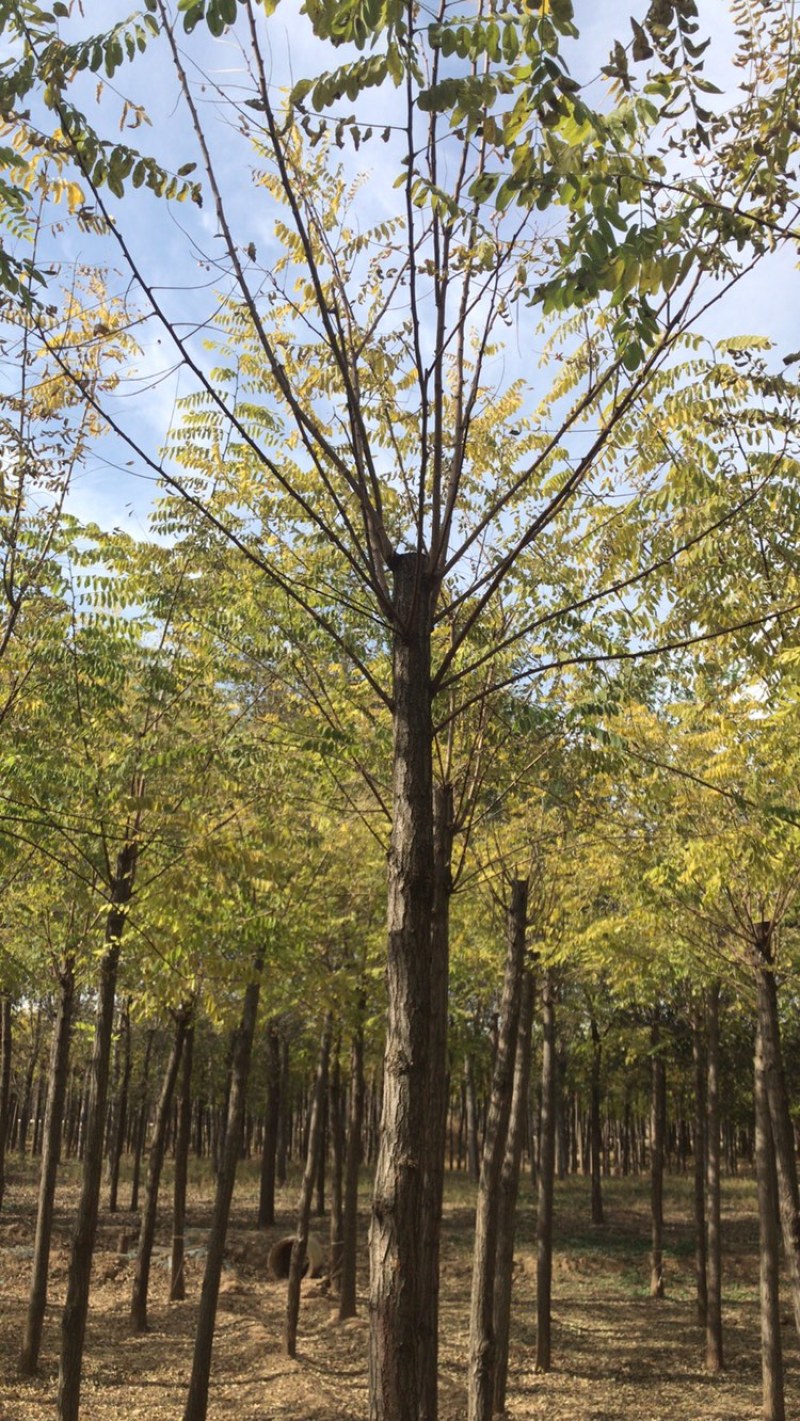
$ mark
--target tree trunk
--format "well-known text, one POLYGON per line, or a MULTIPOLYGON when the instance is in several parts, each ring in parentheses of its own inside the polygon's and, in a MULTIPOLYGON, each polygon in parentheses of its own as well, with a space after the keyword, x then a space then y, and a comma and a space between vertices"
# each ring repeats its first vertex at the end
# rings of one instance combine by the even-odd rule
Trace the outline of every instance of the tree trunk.
POLYGON ((91 1070, 90 1098, 84 1148, 81 1194, 72 1238, 66 1301, 62 1317, 58 1394, 58 1421, 79 1421, 80 1385, 93 1253, 98 1219, 115 995, 121 941, 126 919, 126 908, 131 898, 136 862, 136 844, 129 844, 119 853, 110 898, 110 909, 106 922, 106 950, 101 963, 91 1070))
POLYGON ((32 1155, 38 1157, 42 1154, 43 1116, 42 1102, 46 1100, 47 1090, 45 1069, 41 1067, 38 1071, 33 1110, 33 1131, 31 1147, 32 1155))
POLYGON ((258 1006, 263 961, 259 956, 254 962, 252 978, 246 989, 241 1020, 236 1036, 232 1066, 225 1139, 217 1177, 214 1206, 208 1240, 208 1249, 197 1322, 191 1375, 183 1421, 205 1421, 208 1405, 208 1394, 213 1340, 228 1221, 240 1151, 247 1087, 258 1006))
POLYGON ((289 1064, 289 1043, 285 1031, 280 1038, 280 1088, 277 1144, 276 1149, 276 1183, 282 1185, 286 1183, 287 1173, 287 1158, 290 1127, 289 1064))
POLYGON ((152 1028, 147 1032, 141 1080, 139 1091, 138 1110, 136 1119, 130 1205, 130 1211, 135 1212, 138 1208, 138 1198, 140 1183, 141 1165, 146 1139, 149 1110, 149 1069, 155 1033, 152 1028))
POLYGON ((67 1158, 72 1158, 76 1154, 80 1121, 81 1105, 81 1091, 78 1080, 78 1073, 73 1069, 70 1074, 70 1080, 68 1088, 67 1117, 66 1138, 64 1142, 65 1154, 67 1158))
POLYGON ((665 1066, 660 1049, 660 1026, 655 1020, 651 1030, 652 1066, 651 1137, 651 1207, 652 1229, 651 1274, 650 1295, 659 1299, 664 1297, 663 1264, 663 1187, 666 1080, 665 1066))
POLYGON ((50 1250, 57 1174, 61 1145, 61 1131, 69 1070, 69 1055, 75 990, 74 957, 68 956, 63 960, 59 973, 60 995, 50 1054, 50 1081, 46 1109, 31 1284, 20 1362, 20 1369, 24 1375, 34 1375, 37 1369, 46 1304, 50 1250))
POLYGON ((693 1011, 692 1030, 692 1044, 695 1091, 693 1129, 695 1253, 696 1301, 698 1323, 706 1327, 708 1302, 705 1204, 706 1140, 707 1117, 706 1108, 706 1065, 704 1057, 700 1006, 697 1002, 693 1011))
POLYGON ((310 1109, 306 1160, 299 1201, 296 1236, 292 1245, 287 1294, 286 1335, 285 1340, 287 1356, 295 1359, 301 1282, 305 1266, 312 1198, 318 1167, 318 1157, 321 1149, 323 1116, 332 1028, 332 1017, 328 1012, 323 1030, 315 1083, 310 1109))
POLYGON ((336 1044, 330 1076, 328 1107, 328 1115, 331 1150, 331 1207, 330 1230, 330 1279, 332 1291, 339 1294, 341 1282, 343 1220, 343 1202, 344 1140, 341 1073, 341 1040, 339 1036, 336 1044))
POLYGON ((720 986, 717 982, 708 988, 706 996, 708 1070, 707 1103, 708 1134, 707 1153, 707 1308, 706 1331, 706 1368, 713 1373, 719 1372, 723 1366, 721 1299, 721 1273, 722 1259, 721 1234, 719 1079, 719 1010, 720 986))
POLYGON ((566 1052, 562 1048, 557 1051, 556 1062, 556 1176, 561 1181, 566 1177, 569 1162, 568 1139, 568 1097, 565 1087, 567 1064, 566 1052))
POLYGON ((8 992, 0 992, 0 1208, 2 1208, 5 1189, 5 1163, 6 1147, 9 1131, 9 1116, 12 1046, 12 1026, 11 997, 8 992))
POLYGON ((21 1095, 18 1104, 16 1149, 21 1157, 25 1157, 33 1094, 33 1083, 40 1053, 42 1026, 42 1010, 39 1004, 34 1018, 31 1048, 26 1067, 21 1095))
POLYGON ((191 1006, 183 1005, 176 1014, 174 1035, 157 1109, 149 1156, 144 1202, 132 1288, 130 1314, 132 1330, 140 1333, 147 1331, 147 1307, 150 1267, 156 1225, 159 1188, 165 1150, 167 1130, 172 1108, 172 1103, 191 1006))
POLYGON ((469 1050, 464 1057, 464 1090, 466 1125, 467 1166, 470 1180, 477 1184, 480 1173, 480 1161, 478 1139, 476 1096, 473 1066, 469 1050))
POLYGON ((430 580, 425 559, 413 554, 398 555, 394 565, 393 730, 392 828, 388 865, 387 1029, 384 1060, 383 1103, 370 1232, 370 1313, 369 1388, 371 1421, 417 1421, 420 1386, 420 1342, 418 1325, 421 1287, 438 1261, 422 1264, 422 1184, 424 1163, 443 1142, 426 1140, 430 1011, 430 928, 433 899, 432 724, 430 680, 430 580))
POLYGON ((762 1369, 762 1421, 785 1421, 779 1285, 778 1193, 768 1098, 766 1089, 762 1038, 760 1024, 756 1030, 754 1087, 757 1185, 758 1193, 760 1258, 760 1313, 762 1369))
POLYGON ((520 1012, 510 1121, 499 1189, 499 1209, 493 1306, 493 1323, 496 1351, 493 1408, 494 1415, 502 1415, 505 1411, 508 1369, 510 1324, 516 1213, 523 1143, 527 1120, 530 1079, 531 1039, 534 998, 534 980, 531 968, 524 971, 520 999, 520 1012))
POLYGON ((192 1005, 191 1015, 187 1024, 183 1047, 181 1082, 176 1135, 173 1200, 173 1227, 171 1259, 170 1301, 179 1301, 185 1299, 185 1226, 189 1155, 192 1129, 192 1077, 194 1046, 196 1000, 192 1005))
POLYGON ((364 1065, 364 1017, 366 1006, 366 992, 362 985, 356 1003, 356 1021, 351 1044, 350 1069, 350 1087, 345 1166, 342 1235, 341 1286, 339 1304, 339 1319, 344 1320, 356 1315, 358 1193, 359 1173, 362 1156, 362 1130, 365 1090, 364 1065))
POLYGON ((761 1033, 765 1086, 768 1100, 776 1165, 780 1220, 796 1327, 800 1334, 800 1202, 793 1130, 790 1114, 782 1057, 772 941, 772 924, 765 922, 759 925, 755 946, 759 1029, 761 1033))
POLYGON ((319 1105, 319 1139, 316 1155, 317 1162, 315 1183, 316 1195, 315 1213, 317 1217, 323 1217, 325 1212, 325 1183, 328 1127, 328 1061, 326 1058, 325 1069, 325 1077, 322 1083, 319 1105))
POLYGON ((420 1294, 420 1382, 419 1421, 437 1421, 439 1287, 439 1253, 444 1176, 444 1159, 449 1091, 448 1053, 449 913, 452 884, 451 867, 453 836, 453 794, 450 785, 437 785, 434 792, 434 894, 430 936, 430 1003, 428 1115, 423 1181, 423 1235, 422 1266, 427 1276, 423 1276, 420 1294))
POLYGON ((127 1128, 128 1104, 131 1069, 131 1049, 130 998, 128 998, 122 1011, 121 1024, 123 1059, 122 1075, 114 1115, 114 1127, 112 1132, 108 1166, 109 1172, 109 1196, 108 1207, 110 1212, 116 1212, 117 1208, 119 1173, 127 1128))
POLYGON ((274 1225, 275 1220, 275 1199, 276 1159, 280 1105, 281 1076, 280 1059, 280 1039, 277 1020, 273 1018, 268 1024, 266 1044, 267 1054, 265 1118, 260 1177, 259 1205, 257 1227, 261 1229, 274 1225))
POLYGON ((551 1305, 552 1283, 555 1126, 556 1051, 554 993, 551 973, 548 969, 543 976, 542 1007, 543 1012, 542 1085, 536 1237, 537 1245, 537 1326, 536 1371, 548 1373, 551 1366, 551 1305))
POLYGON ((592 1015, 591 1020, 592 1054, 591 1063, 590 1128, 591 1178, 591 1220, 594 1225, 602 1225, 604 1221, 601 1175, 602 1147, 601 1116, 601 1088, 602 1042, 596 1020, 592 1015))
POLYGON ((477 1203, 470 1319, 467 1410, 468 1421, 491 1421, 494 1393, 496 1354, 493 1313, 500 1201, 500 1182, 507 1142, 512 1100, 526 943, 527 881, 514 880, 507 929, 508 942, 499 1025, 477 1203))

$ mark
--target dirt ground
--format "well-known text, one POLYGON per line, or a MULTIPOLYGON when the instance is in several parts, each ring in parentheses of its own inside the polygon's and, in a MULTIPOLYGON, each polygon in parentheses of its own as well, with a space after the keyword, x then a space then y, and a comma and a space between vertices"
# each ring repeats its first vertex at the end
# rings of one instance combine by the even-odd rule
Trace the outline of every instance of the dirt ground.
MULTIPOLYGON (((726 1181, 723 1208, 725 1259, 724 1302, 726 1369, 718 1378, 705 1375, 703 1339, 693 1317, 689 1181, 670 1181, 667 1191, 666 1299, 656 1303, 648 1297, 648 1184, 609 1179, 605 1187, 607 1223, 599 1229, 588 1225, 588 1180, 569 1180, 558 1186, 556 1205, 558 1248, 554 1273, 553 1372, 536 1376, 533 1365, 535 1310, 534 1215, 529 1181, 524 1184, 516 1275, 508 1415, 516 1421, 579 1421, 753 1421, 760 1413, 760 1347, 757 1305, 757 1238, 752 1184, 745 1180, 726 1181)), ((366 1352, 366 1180, 362 1219, 364 1231, 358 1319, 340 1325, 324 1279, 304 1282, 297 1361, 281 1355, 286 1285, 269 1280, 266 1265, 271 1243, 291 1229, 293 1191, 281 1195, 279 1226, 261 1234, 254 1227, 257 1192, 255 1170, 245 1164, 237 1187, 214 1344, 209 1421, 280 1421, 354 1421, 367 1415, 366 1352)), ((181 1421, 211 1203, 211 1182, 198 1176, 193 1182, 187 1236, 187 1301, 168 1304, 168 1217, 165 1209, 152 1275, 148 1335, 132 1336, 127 1324, 133 1258, 120 1251, 135 1216, 102 1212, 94 1270, 82 1393, 83 1421, 181 1421)), ((65 1290, 71 1208, 77 1195, 74 1171, 60 1186, 40 1377, 32 1382, 17 1378, 16 1365, 29 1282, 34 1224, 35 1182, 32 1173, 13 1160, 0 1227, 0 1421, 50 1421, 54 1411, 60 1315, 65 1290)), ((443 1248, 441 1383, 441 1421, 460 1421, 465 1415, 464 1373, 471 1264, 472 1193, 464 1178, 448 1181, 443 1248)), ((798 1348, 787 1299, 783 1312, 788 1416, 800 1415, 798 1348)))

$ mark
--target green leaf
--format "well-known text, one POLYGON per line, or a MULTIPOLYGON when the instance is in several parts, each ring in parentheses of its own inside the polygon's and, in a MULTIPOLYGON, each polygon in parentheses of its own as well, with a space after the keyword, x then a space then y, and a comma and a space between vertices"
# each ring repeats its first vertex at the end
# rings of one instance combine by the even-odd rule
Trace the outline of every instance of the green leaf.
POLYGON ((639 343, 635 341, 631 341, 626 346, 622 356, 623 364, 628 371, 635 372, 642 363, 643 356, 643 352, 639 343))

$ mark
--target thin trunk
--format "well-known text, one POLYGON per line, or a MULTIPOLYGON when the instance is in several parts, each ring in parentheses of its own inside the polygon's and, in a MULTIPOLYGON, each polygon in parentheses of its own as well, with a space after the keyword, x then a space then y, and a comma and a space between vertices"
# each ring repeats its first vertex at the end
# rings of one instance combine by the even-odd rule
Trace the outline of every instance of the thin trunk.
POLYGON ((146 1140, 149 1111, 149 1071, 152 1051, 155 1035, 154 1028, 147 1031, 141 1081, 139 1092, 139 1106, 135 1125, 134 1148, 130 1204, 130 1211, 135 1212, 138 1208, 138 1200, 142 1158, 146 1140))
POLYGON ((430 937, 430 1003, 428 1117, 423 1182, 423 1236, 422 1265, 424 1272, 420 1293, 420 1384, 419 1421, 436 1421, 437 1409, 439 1300, 439 1254, 444 1175, 444 1153, 449 1092, 448 1049, 449 912, 452 889, 453 795, 450 785, 437 785, 434 792, 434 895, 430 937))
POLYGON ((779 1286, 779 1243, 777 1183, 769 1106, 766 1088, 761 1030, 759 1025, 756 1030, 754 1083, 756 1168, 758 1197, 760 1257, 760 1314, 762 1370, 762 1421, 785 1421, 779 1286))
POLYGON ((24 1077, 21 1095, 18 1106, 16 1147, 20 1156, 25 1157, 33 1093, 33 1083, 40 1053, 42 1026, 42 1012, 40 1004, 37 1008, 33 1023, 32 1042, 24 1077))
POLYGON ((181 1081, 176 1136, 173 1199, 173 1227, 171 1259, 170 1301, 179 1301, 185 1299, 185 1226, 189 1155, 192 1130, 192 1100, 191 1095, 195 1029, 195 1003, 187 1026, 183 1047, 181 1081))
POLYGON ((422 1263, 422 1163, 442 1142, 426 1140, 430 1009, 430 926, 433 903, 432 715, 431 710, 430 609, 431 587, 425 559, 413 554, 398 555, 394 565, 393 734, 392 830, 388 866, 387 1026, 384 1061, 383 1103, 370 1235, 370 1319, 369 1388, 371 1421, 417 1421, 420 1386, 420 1342, 418 1326, 421 1286, 430 1273, 422 1263))
POLYGON ((91 1098, 91 1089, 92 1069, 90 1064, 86 1069, 83 1077, 77 1143, 77 1156, 79 1160, 83 1161, 91 1098))
POLYGON ((772 940, 772 924, 760 923, 756 944, 756 966, 759 1028, 761 1032, 765 1085, 768 1098, 778 1186, 779 1209, 785 1256, 796 1326, 800 1334, 800 1203, 794 1140, 782 1056, 772 940))
POLYGON ((604 1221, 601 1174, 602 1148, 601 1113, 601 1091, 602 1041, 596 1020, 593 1015, 590 1022, 592 1042, 590 1110, 591 1193, 591 1217, 593 1225, 602 1225, 604 1221))
POLYGON ((34 1375, 37 1369, 46 1304, 50 1250, 57 1174, 61 1144, 61 1130, 69 1071, 69 1055, 75 991, 74 957, 70 956, 64 959, 59 972, 60 996, 50 1053, 50 1081, 46 1109, 31 1283, 20 1363, 23 1375, 34 1375))
POLYGON ((280 1039, 280 1102, 278 1122, 278 1136, 276 1150, 276 1184, 283 1185, 287 1182, 287 1158, 290 1129, 289 1062, 289 1044, 287 1036, 284 1031, 280 1039))
POLYGON ((341 1042, 339 1037, 336 1044, 330 1076, 328 1106, 328 1116, 331 1151, 331 1207, 330 1230, 330 1278, 332 1290, 338 1295, 341 1280, 343 1217, 343 1169, 344 1137, 342 1103, 341 1065, 340 1060, 341 1042))
POLYGON ((519 1023, 510 1121, 499 1189, 500 1194, 493 1307, 493 1323, 496 1351, 493 1410, 495 1415, 502 1415, 505 1411, 507 1384, 516 1212, 523 1143, 526 1126, 530 1081, 531 1040, 534 998, 534 981, 532 969, 524 972, 521 990, 519 1023))
POLYGON ((478 1140, 476 1096, 473 1066, 470 1054, 466 1053, 464 1063, 464 1088, 467 1146, 467 1162, 470 1181, 478 1183, 480 1171, 480 1162, 478 1140))
POLYGON ((307 1154, 298 1207, 297 1229, 292 1248, 287 1292, 286 1335, 286 1354, 295 1359, 301 1283, 305 1265, 313 1191, 318 1169, 318 1159, 322 1142, 322 1128, 332 1027, 332 1017, 327 1013, 321 1041, 319 1059, 309 1115, 307 1154))
POLYGON ((316 1154, 317 1160, 317 1169, 315 1183, 316 1196, 315 1213, 317 1217, 323 1217, 325 1212, 325 1190, 328 1120, 328 1063, 326 1059, 326 1072, 319 1104, 319 1140, 316 1154))
POLYGON ((564 1084, 566 1078, 567 1058, 563 1049, 559 1049, 556 1058, 556 1172, 558 1180, 563 1180, 566 1176, 568 1168, 568 1141, 567 1137, 568 1119, 568 1099, 564 1084))
POLYGON ((121 1020, 121 1027, 123 1062, 121 1078, 114 1114, 114 1123, 109 1154, 109 1198, 108 1207, 110 1212, 116 1212, 117 1206, 119 1175, 127 1127, 131 1064, 130 998, 128 998, 123 1009, 121 1020))
POLYGON ((537 1325, 536 1370, 542 1373, 549 1373, 551 1365, 551 1303, 552 1287, 555 1130, 556 1053, 554 992, 551 971, 545 971, 543 978, 542 1003, 543 1039, 542 1048, 542 1085, 536 1237, 537 1245, 537 1325))
POLYGON ((79 1421, 80 1386, 93 1254, 98 1219, 115 995, 121 941, 126 919, 126 907, 131 898, 136 861, 136 845, 131 843, 120 852, 111 889, 111 902, 106 924, 106 949, 101 963, 91 1071, 90 1099, 84 1148, 81 1194, 72 1239, 66 1301, 62 1317, 58 1394, 58 1421, 79 1421))
POLYGON ((156 1225, 159 1187, 165 1150, 167 1130, 172 1108, 172 1103, 191 1006, 183 1005, 176 1014, 173 1041, 159 1098, 149 1156, 144 1202, 132 1288, 130 1314, 131 1327, 134 1332, 145 1332, 147 1328, 147 1306, 150 1268, 156 1225))
POLYGON ((721 1268, 722 1264, 721 1231, 719 1074, 719 1009, 720 987, 717 981, 707 990, 706 999, 708 1070, 707 1101, 708 1136, 707 1145, 707 1308, 706 1331, 706 1368, 713 1374, 723 1369, 723 1358, 721 1304, 721 1268))
POLYGON ((350 1086, 345 1168, 342 1233, 341 1289, 339 1303, 339 1319, 343 1320, 356 1315, 358 1194, 359 1173, 362 1156, 362 1131, 365 1090, 364 1065, 364 1017, 366 1006, 366 993, 362 986, 357 1000, 356 1021, 351 1044, 350 1067, 350 1086))
POLYGON ((698 1321, 702 1328, 706 1326, 708 1302, 705 1201, 706 1149, 706 1073, 701 1026, 701 1009, 698 1002, 694 1009, 692 1025, 692 1043, 695 1093, 693 1131, 695 1248, 696 1304, 698 1321))
POLYGON ((65 1154, 66 1158, 72 1158, 76 1151, 80 1118, 81 1100, 81 1095, 76 1071, 73 1069, 70 1074, 70 1082, 68 1088, 67 1119, 65 1146, 65 1154))
POLYGON ((655 1021, 651 1030, 652 1067, 651 1134, 651 1203, 652 1237, 650 1295, 660 1300, 664 1295, 663 1266, 663 1191, 666 1081, 665 1066, 661 1052, 659 1023, 655 1021))
POLYGON ((507 929, 508 943, 498 1033, 477 1203, 470 1319, 467 1411, 468 1421, 491 1421, 494 1392, 496 1355, 493 1311, 500 1203, 500 1182, 507 1142, 512 1100, 526 942, 527 880, 514 880, 507 929))
POLYGON ((235 1041, 228 1106, 228 1115, 223 1152, 217 1176, 215 1199, 208 1241, 207 1257, 197 1321, 192 1368, 183 1421, 205 1421, 208 1405, 208 1396, 213 1340, 228 1221, 240 1151, 247 1088, 257 1013, 263 962, 259 956, 254 963, 252 979, 246 989, 241 1020, 235 1041))
POLYGON ((42 1102, 46 1100, 47 1088, 45 1081, 46 1074, 44 1068, 40 1067, 37 1077, 33 1113, 33 1125, 34 1125, 31 1148, 33 1156, 39 1157, 42 1152, 42 1137, 44 1124, 42 1102))
POLYGON ((5 1161, 6 1147, 9 1131, 9 1116, 12 1050, 12 1025, 11 998, 9 992, 0 992, 0 1208, 2 1208, 5 1189, 5 1161))
POLYGON ((280 1055, 280 1039, 277 1020, 273 1018, 268 1024, 266 1042, 267 1054, 265 1118, 260 1177, 259 1204, 257 1225, 259 1229, 271 1226, 275 1223, 275 1189, 281 1080, 280 1055))

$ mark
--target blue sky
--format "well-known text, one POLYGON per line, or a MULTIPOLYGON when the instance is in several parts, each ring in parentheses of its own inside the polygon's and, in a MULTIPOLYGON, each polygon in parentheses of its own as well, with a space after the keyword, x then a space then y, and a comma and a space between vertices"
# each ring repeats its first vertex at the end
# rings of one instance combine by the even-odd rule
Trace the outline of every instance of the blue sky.
MULTIPOLYGON (((213 207, 208 197, 202 212, 187 204, 167 203, 142 192, 109 204, 148 282, 156 288, 171 316, 186 326, 207 319, 225 279, 215 264, 220 247, 213 207)), ((269 266, 273 215, 250 179, 247 148, 229 127, 231 117, 218 100, 217 86, 229 92, 246 85, 243 56, 235 31, 215 41, 201 26, 184 46, 199 105, 214 145, 228 208, 240 249, 254 242, 259 264, 269 266)), ((131 94, 144 105, 152 125, 131 130, 128 141, 175 167, 198 156, 163 44, 157 44, 130 68, 123 67, 101 91, 99 125, 114 131, 123 112, 123 96, 131 94)), ((155 455, 173 418, 177 401, 191 386, 165 331, 152 319, 139 330, 143 356, 110 404, 113 414, 155 455)), ((711 338, 738 332, 767 334, 785 354, 797 346, 795 255, 787 249, 766 262, 719 305, 703 326, 711 338)), ((93 453, 72 491, 71 506, 78 516, 144 533, 154 490, 152 477, 120 442, 109 438, 93 453)), ((265 27, 271 83, 280 88, 331 61, 311 34, 295 0, 283 0, 265 27)), ((583 32, 570 57, 571 69, 598 102, 605 82, 600 73, 614 38, 629 39, 631 4, 612 0, 601 8, 577 3, 576 19, 583 32)), ((392 146, 375 141, 355 154, 345 148, 341 156, 351 171, 368 171, 370 180, 360 199, 363 222, 375 220, 395 206, 397 161, 392 146)), ((73 263, 109 264, 109 287, 122 299, 137 299, 115 243, 65 230, 55 237, 66 280, 73 263)), ((729 94, 737 76, 729 64, 734 42, 726 7, 715 0, 705 0, 701 18, 714 38, 708 61, 708 74, 729 94)), ((542 343, 527 330, 522 338, 512 330, 505 362, 507 371, 518 364, 530 372, 529 349, 542 343)), ((365 118, 377 127, 393 119, 391 90, 364 96, 365 118)), ((129 13, 127 3, 103 4, 101 25, 129 13)), ((83 97, 89 106, 95 98, 95 80, 87 77, 83 97)), ((95 7, 89 6, 88 28, 96 27, 95 7)), ((535 313, 526 313, 526 324, 535 325, 535 313)))

